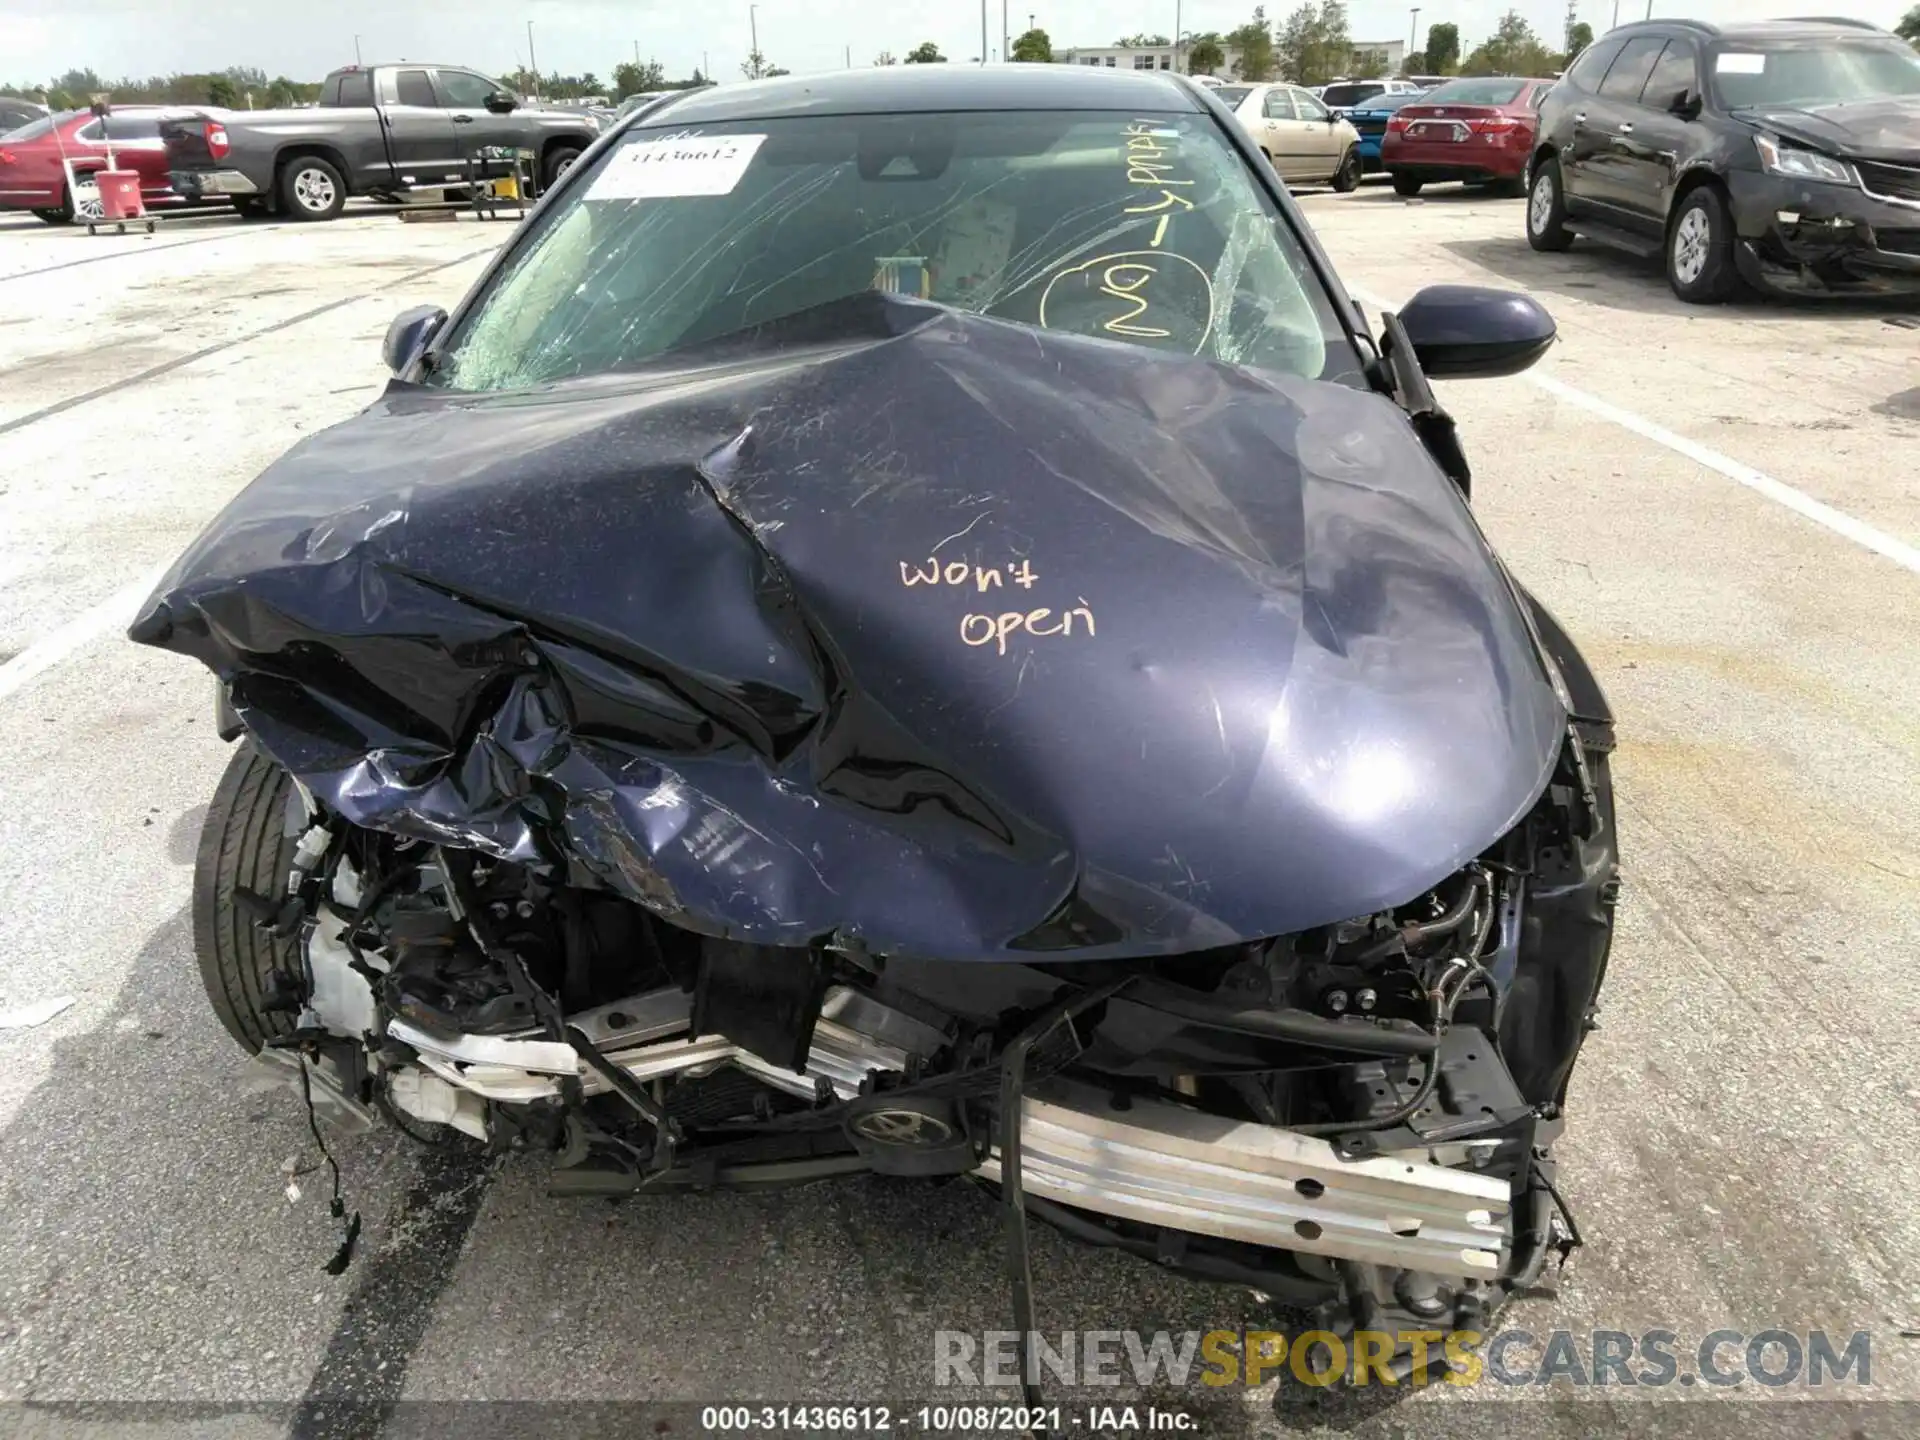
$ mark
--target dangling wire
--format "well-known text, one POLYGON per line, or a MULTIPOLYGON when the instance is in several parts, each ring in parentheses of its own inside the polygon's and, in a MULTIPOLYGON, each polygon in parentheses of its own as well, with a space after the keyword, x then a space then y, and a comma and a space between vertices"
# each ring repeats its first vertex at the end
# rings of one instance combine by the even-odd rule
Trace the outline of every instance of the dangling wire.
POLYGON ((325 1267, 326 1273, 336 1276, 343 1273, 351 1261, 361 1229, 361 1217, 357 1210, 347 1219, 341 1188, 340 1170, 326 1143, 318 1124, 311 1091, 306 1049, 297 1050, 299 1056, 303 1098, 306 1106, 309 1129, 322 1156, 330 1168, 333 1187, 328 1212, 337 1220, 343 1220, 341 1246, 325 1267))

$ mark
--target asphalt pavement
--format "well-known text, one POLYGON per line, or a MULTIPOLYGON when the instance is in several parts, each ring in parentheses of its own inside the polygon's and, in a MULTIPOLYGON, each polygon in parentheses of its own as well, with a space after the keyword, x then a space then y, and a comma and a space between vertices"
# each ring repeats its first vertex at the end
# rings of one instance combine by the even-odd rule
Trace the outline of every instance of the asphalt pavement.
MULTIPOLYGON (((0 856, 0 1025, 0 1071, 0 1403, 0 1430, 251 1435, 469 1433, 516 1415, 536 1433, 599 1433, 583 1412, 409 1410, 408 1402, 928 1400, 936 1331, 1008 1328, 998 1212, 973 1188, 863 1180, 772 1195, 662 1196, 616 1202, 549 1199, 535 1162, 478 1163, 386 1135, 336 1144, 347 1204, 365 1220, 358 1259, 337 1279, 322 1270, 339 1237, 298 1098, 258 1088, 202 997, 188 942, 187 897, 198 822, 228 753, 211 731, 211 682, 197 668, 122 639, 134 602, 217 510, 288 444, 365 406, 384 383, 377 342, 394 312, 459 296, 508 228, 358 215, 328 226, 258 225, 213 215, 122 238, 0 219, 0 856)), ((1617 708, 1624 889, 1602 1016, 1574 1082, 1561 1176, 1588 1244, 1505 1319, 1530 1333, 1612 1331, 1872 1333, 1871 1386, 1855 1389, 1477 1385, 1271 1409, 1267 1392, 1162 1393, 1213 1432, 1429 1437, 1713 1434, 1913 1436, 1920 1421, 1920 690, 1920 308, 1892 304, 1681 306, 1651 266, 1589 249, 1537 256, 1524 243, 1521 203, 1438 187, 1414 204, 1372 186, 1303 201, 1345 279, 1372 309, 1440 280, 1527 288, 1556 314, 1562 341, 1534 375, 1441 387, 1473 459, 1475 508, 1494 543, 1581 643, 1617 708)), ((1035 1262, 1044 1330, 1262 1328, 1254 1302, 1040 1232, 1035 1262)), ((659 1433, 701 1433, 690 1409, 659 1433)))

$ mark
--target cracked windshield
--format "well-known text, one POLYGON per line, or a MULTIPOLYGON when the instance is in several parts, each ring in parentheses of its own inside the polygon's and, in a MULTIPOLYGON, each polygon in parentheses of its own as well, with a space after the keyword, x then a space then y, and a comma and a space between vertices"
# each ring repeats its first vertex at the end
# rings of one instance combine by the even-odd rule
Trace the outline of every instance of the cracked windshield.
POLYGON ((869 290, 885 291, 1048 330, 1190 354, 1312 378, 1357 382, 1358 360, 1298 242, 1208 115, 1038 112, 813 117, 635 132, 580 176, 463 324, 428 383, 459 390, 517 389, 619 370, 869 290))

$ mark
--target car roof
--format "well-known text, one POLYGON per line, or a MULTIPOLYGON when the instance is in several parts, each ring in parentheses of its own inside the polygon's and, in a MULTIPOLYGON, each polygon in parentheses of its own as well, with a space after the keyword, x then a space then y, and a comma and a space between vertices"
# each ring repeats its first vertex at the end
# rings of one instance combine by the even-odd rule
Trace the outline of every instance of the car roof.
POLYGON ((1616 27, 1600 38, 1629 38, 1636 34, 1672 36, 1677 33, 1690 34, 1701 38, 1739 43, 1784 42, 1843 39, 1894 39, 1892 33, 1874 25, 1842 18, 1807 17, 1772 20, 1747 20, 1718 24, 1701 21, 1672 19, 1635 22, 1616 27))
POLYGON ((645 114, 635 128, 832 114, 878 114, 968 110, 1090 110, 1203 111, 1199 87, 1189 87, 1171 73, 1110 71, 1103 67, 1018 64, 987 66, 948 64, 881 67, 734 83, 688 92, 645 114))

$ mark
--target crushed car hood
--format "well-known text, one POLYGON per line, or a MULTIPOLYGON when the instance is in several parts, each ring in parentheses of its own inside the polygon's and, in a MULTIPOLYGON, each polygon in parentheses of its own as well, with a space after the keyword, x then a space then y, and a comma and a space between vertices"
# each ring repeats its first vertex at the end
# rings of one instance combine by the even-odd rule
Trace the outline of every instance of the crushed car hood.
POLYGON ((1884 97, 1804 108, 1749 108, 1737 112, 1741 117, 1803 145, 1840 156, 1920 165, 1920 97, 1884 97))
POLYGON ((1411 900, 1498 838, 1543 791, 1566 721, 1507 582, 1465 507, 1394 404, 1356 389, 1022 327, 876 294, 620 373, 532 394, 472 395, 397 383, 366 413, 298 445, 233 501, 166 577, 130 633, 212 667, 256 741, 351 822, 584 872, 681 925, 762 944, 836 943, 937 959, 1164 954, 1293 932, 1411 900))

